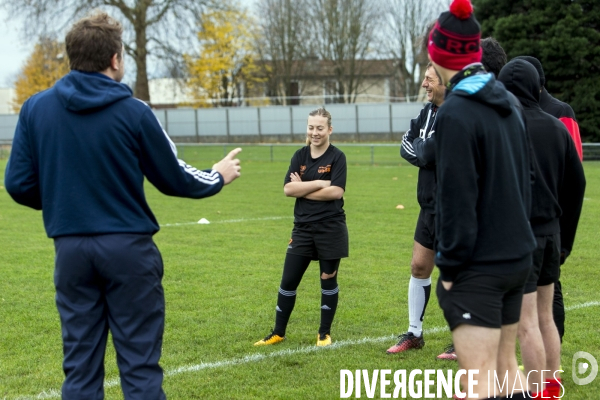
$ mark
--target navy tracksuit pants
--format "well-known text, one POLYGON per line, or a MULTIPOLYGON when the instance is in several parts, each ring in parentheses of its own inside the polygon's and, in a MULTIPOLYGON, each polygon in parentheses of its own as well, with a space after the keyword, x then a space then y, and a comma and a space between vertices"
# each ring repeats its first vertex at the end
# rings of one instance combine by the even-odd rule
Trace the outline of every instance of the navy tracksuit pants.
POLYGON ((62 399, 104 399, 104 360, 108 333, 110 329, 116 351, 122 389, 126 400, 158 400, 166 398, 162 389, 163 371, 159 365, 164 327, 165 303, 162 285, 163 265, 161 255, 149 234, 107 234, 91 236, 70 236, 55 238, 56 251, 54 281, 56 290, 56 302, 61 322, 64 355, 63 368, 66 377, 62 387, 62 399))

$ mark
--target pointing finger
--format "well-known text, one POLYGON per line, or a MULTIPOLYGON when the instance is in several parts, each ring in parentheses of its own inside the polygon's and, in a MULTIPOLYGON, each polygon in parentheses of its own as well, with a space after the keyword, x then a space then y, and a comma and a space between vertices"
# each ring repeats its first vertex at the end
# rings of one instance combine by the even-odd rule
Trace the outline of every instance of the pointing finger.
POLYGON ((227 158, 231 160, 232 160, 243 150, 240 148, 236 148, 228 153, 228 155, 224 158, 227 158))

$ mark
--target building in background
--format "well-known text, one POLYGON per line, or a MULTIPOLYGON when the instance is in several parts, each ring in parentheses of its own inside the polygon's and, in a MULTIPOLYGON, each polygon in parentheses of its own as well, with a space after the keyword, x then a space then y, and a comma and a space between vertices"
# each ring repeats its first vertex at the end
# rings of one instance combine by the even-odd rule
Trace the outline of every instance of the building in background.
POLYGON ((12 104, 15 99, 15 92, 13 88, 0 88, 0 115, 5 114, 15 114, 13 109, 12 104))

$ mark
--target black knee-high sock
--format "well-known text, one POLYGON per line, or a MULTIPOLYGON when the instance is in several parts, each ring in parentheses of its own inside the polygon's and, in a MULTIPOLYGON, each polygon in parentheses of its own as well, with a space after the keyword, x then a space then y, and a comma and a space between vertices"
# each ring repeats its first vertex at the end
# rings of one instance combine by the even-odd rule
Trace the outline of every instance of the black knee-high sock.
POLYGON ((276 310, 275 326, 272 332, 283 337, 285 335, 288 322, 295 305, 296 297, 296 290, 303 276, 311 261, 310 257, 305 257, 291 254, 287 254, 285 260, 283 273, 278 295, 276 310))
POLYGON ((286 328, 290 317, 292 312, 295 305, 296 297, 296 290, 292 291, 285 291, 280 286, 279 290, 277 304, 276 309, 275 328, 272 332, 282 337, 285 336, 286 328))
POLYGON ((321 321, 319 329, 319 335, 330 334, 331 326, 337 309, 339 294, 339 289, 337 281, 337 271, 340 260, 323 260, 320 262, 321 272, 329 275, 334 274, 334 276, 328 279, 323 279, 321 276, 321 321))
POLYGON ((330 334, 331 327, 337 308, 339 293, 339 289, 336 277, 328 279, 321 279, 321 321, 319 331, 319 335, 330 334))
POLYGON ((555 284, 555 287, 553 303, 553 314, 554 320, 558 330, 561 343, 562 343, 563 338, 565 330, 565 311, 563 299, 561 282, 557 281, 555 284))

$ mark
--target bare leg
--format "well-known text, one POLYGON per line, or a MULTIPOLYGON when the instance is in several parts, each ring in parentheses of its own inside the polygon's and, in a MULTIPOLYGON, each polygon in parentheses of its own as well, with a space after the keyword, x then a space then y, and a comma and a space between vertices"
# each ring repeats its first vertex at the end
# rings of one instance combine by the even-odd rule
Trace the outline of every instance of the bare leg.
MULTIPOLYGON (((456 351, 458 357, 459 367, 466 370, 473 369, 479 370, 479 375, 476 377, 477 383, 473 388, 473 392, 476 396, 466 398, 473 399, 484 399, 493 396, 494 386, 494 380, 488 382, 488 377, 492 377, 497 365, 497 359, 499 352, 499 348, 501 337, 501 329, 481 327, 463 324, 455 328, 452 332, 453 340, 456 351)), ((461 382, 464 390, 468 392, 467 377, 463 375, 461 382)), ((516 357, 513 353, 516 369, 516 357)), ((515 327, 515 338, 516 336, 516 325, 515 327)))
POLYGON ((514 393, 518 392, 520 387, 523 391, 527 391, 527 381, 525 375, 519 370, 516 355, 516 342, 518 327, 518 323, 507 325, 503 325, 501 329, 501 336, 498 351, 497 375, 500 379, 500 384, 506 375, 508 377, 507 384, 501 388, 496 385, 502 396, 506 396, 512 392, 513 386, 515 389, 514 393))
POLYGON ((521 315, 518 327, 518 335, 525 372, 528 378, 529 388, 533 393, 541 392, 544 387, 544 377, 541 370, 546 369, 546 359, 544 346, 539 326, 537 305, 537 292, 524 294, 521 309, 521 315))
POLYGON ((434 250, 425 247, 415 241, 413 248, 413 254, 411 262, 411 275, 416 278, 421 279, 425 279, 430 277, 432 273, 434 266, 434 258, 435 254, 434 250))
POLYGON ((546 357, 546 369, 552 371, 547 374, 546 379, 554 377, 554 373, 560 368, 560 357, 561 349, 560 338, 553 316, 554 284, 543 286, 539 286, 537 291, 538 295, 538 309, 539 323, 544 345, 546 357))

